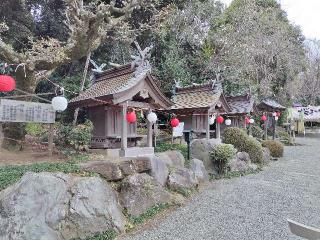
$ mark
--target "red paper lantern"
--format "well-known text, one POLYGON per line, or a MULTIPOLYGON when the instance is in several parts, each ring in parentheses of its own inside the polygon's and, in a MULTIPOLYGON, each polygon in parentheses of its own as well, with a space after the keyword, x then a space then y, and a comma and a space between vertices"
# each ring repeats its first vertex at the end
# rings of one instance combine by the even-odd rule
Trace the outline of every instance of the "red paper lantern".
POLYGON ((217 122, 220 124, 222 124, 224 122, 224 118, 222 116, 218 116, 217 118, 217 122))
POLYGON ((267 119, 267 118, 264 114, 261 118, 262 121, 266 121, 267 119))
POLYGON ((246 117, 245 118, 245 122, 246 124, 250 124, 250 118, 246 117))
POLYGON ((170 125, 173 127, 177 127, 179 125, 180 121, 176 118, 172 118, 170 122, 170 125))
POLYGON ((133 123, 136 122, 137 117, 136 116, 135 112, 133 111, 128 113, 127 112, 126 119, 129 123, 133 123))
POLYGON ((276 116, 279 117, 281 116, 281 112, 277 111, 279 112, 276 112, 276 116))
POLYGON ((10 76, 6 75, 0 75, 0 92, 8 92, 13 91, 16 87, 16 83, 14 79, 10 76))

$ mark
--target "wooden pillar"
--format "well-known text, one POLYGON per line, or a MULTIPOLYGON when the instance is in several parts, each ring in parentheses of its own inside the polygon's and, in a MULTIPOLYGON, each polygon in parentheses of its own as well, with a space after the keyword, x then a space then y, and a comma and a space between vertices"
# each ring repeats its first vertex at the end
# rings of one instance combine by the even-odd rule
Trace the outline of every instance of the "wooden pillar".
POLYGON ((269 119, 268 121, 269 118, 267 113, 267 120, 265 122, 265 140, 268 140, 268 135, 267 131, 268 127, 268 123, 269 119))
POLYGON ((121 149, 123 150, 127 149, 127 119, 126 121, 127 108, 128 107, 124 106, 122 108, 122 121, 121 138, 121 149))
POLYGON ((152 123, 147 120, 147 131, 148 129, 147 136, 147 147, 152 147, 153 137, 153 128, 152 130, 153 123, 152 123))
POLYGON ((51 157, 53 154, 53 134, 54 136, 53 129, 53 124, 49 124, 49 129, 48 142, 49 156, 51 157))
POLYGON ((209 140, 210 138, 210 130, 209 117, 209 113, 208 111, 208 115, 206 119, 206 139, 209 140))
POLYGON ((216 124, 216 139, 220 139, 220 125, 217 121, 216 124))
POLYGON ((276 122, 275 117, 272 118, 273 124, 273 140, 275 140, 276 128, 276 122))

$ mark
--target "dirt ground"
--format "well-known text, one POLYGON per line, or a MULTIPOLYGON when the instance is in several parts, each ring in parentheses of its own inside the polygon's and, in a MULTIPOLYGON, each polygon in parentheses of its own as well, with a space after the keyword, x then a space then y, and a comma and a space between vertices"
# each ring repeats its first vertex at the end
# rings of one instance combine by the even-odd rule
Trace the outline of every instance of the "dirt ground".
POLYGON ((42 151, 38 151, 31 149, 27 149, 20 151, 11 152, 1 148, 0 151, 0 166, 3 165, 16 165, 29 164, 47 162, 64 162, 67 160, 62 156, 60 156, 56 154, 51 157, 50 157, 48 152, 42 151))

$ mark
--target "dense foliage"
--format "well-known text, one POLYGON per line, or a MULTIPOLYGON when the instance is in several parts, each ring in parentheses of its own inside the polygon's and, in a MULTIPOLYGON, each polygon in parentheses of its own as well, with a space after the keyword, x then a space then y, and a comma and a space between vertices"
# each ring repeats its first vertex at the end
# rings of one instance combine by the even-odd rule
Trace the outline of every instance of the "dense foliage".
POLYGON ((270 151, 271 156, 274 157, 278 158, 279 157, 283 157, 284 149, 284 145, 280 142, 279 141, 267 140, 268 141, 264 141, 262 144, 263 147, 267 147, 270 151))
POLYGON ((80 124, 76 126, 70 125, 72 124, 66 125, 60 125, 58 128, 57 136, 56 141, 57 146, 66 147, 71 147, 76 150, 81 151, 88 150, 91 140, 91 135, 93 128, 93 124, 88 119, 84 124, 80 124))
POLYGON ((227 170, 228 163, 234 158, 237 151, 232 144, 219 144, 214 147, 211 152, 211 159, 215 166, 217 167, 219 175, 220 174, 224 174, 227 170))
POLYGON ((223 142, 227 144, 232 144, 238 151, 243 152, 247 152, 249 155, 252 162, 260 164, 263 162, 263 150, 261 145, 257 140, 252 137, 248 136, 244 130, 239 128, 232 127, 225 129, 223 136, 223 142))

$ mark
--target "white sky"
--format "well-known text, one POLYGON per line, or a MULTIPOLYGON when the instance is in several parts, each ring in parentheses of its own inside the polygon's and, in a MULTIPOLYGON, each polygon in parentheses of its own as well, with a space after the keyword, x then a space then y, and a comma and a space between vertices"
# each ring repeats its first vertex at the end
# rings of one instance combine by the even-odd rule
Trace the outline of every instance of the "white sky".
MULTIPOLYGON (((278 0, 281 4, 283 9, 287 12, 289 20, 296 25, 300 26, 304 35, 308 38, 314 39, 312 38, 320 39, 320 0, 278 0)), ((231 0, 220 0, 228 5, 233 1, 231 0)))

